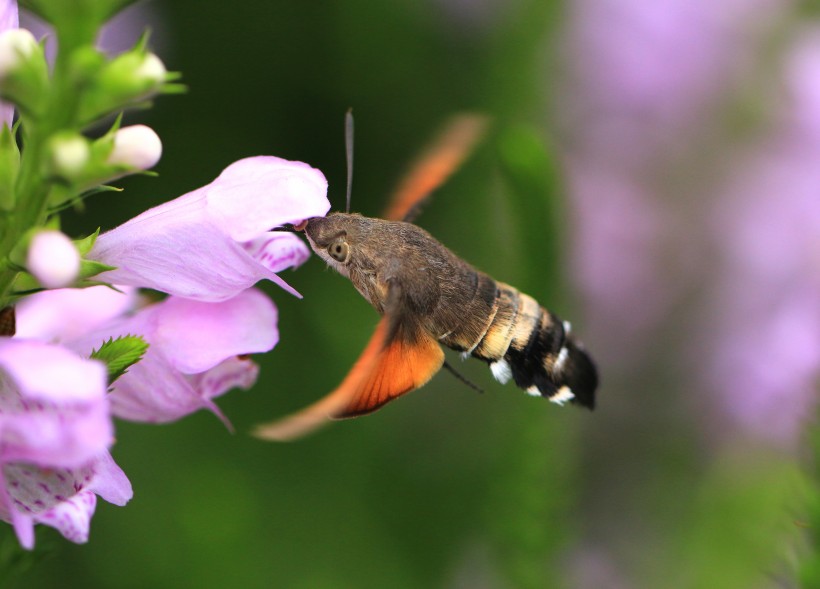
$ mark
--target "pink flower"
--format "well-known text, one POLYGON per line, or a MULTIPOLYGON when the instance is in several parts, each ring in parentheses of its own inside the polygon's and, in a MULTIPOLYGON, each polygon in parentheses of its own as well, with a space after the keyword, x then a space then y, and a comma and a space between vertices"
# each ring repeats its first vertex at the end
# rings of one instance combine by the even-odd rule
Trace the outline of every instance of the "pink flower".
POLYGON ((76 466, 107 449, 112 440, 112 427, 109 415, 109 404, 106 394, 107 376, 105 366, 100 362, 84 359, 62 347, 41 342, 4 338, 0 338, 0 435, 0 462, 24 461, 47 466, 76 466))
POLYGON ((95 511, 97 494, 114 505, 124 506, 133 495, 130 483, 125 475, 106 451, 76 468, 45 468, 26 463, 5 464, 0 471, 0 487, 4 488, 3 496, 7 501, 0 501, 0 519, 12 522, 22 545, 26 548, 32 548, 34 541, 33 527, 36 522, 56 528, 67 539, 76 543, 85 543, 88 538, 90 520, 95 511))
POLYGON ((142 336, 151 345, 146 355, 114 383, 109 396, 114 414, 124 419, 156 423, 173 421, 200 409, 209 409, 226 421, 212 400, 234 387, 249 388, 256 380, 259 368, 245 355, 270 351, 278 341, 277 313, 273 302, 257 289, 249 289, 228 300, 211 303, 171 297, 128 314, 136 300, 132 294, 122 294, 105 287, 95 287, 82 290, 58 290, 42 292, 27 298, 20 306, 18 314, 18 333, 58 341, 85 356, 107 339, 129 334, 142 336), (47 323, 58 307, 61 314, 79 319, 52 327, 47 323))
POLYGON ((81 358, 65 348, 41 342, 0 337, 0 519, 12 523, 22 545, 27 548, 33 547, 33 524, 42 523, 58 528, 70 541, 85 541, 97 493, 113 503, 124 504, 130 497, 130 485, 106 452, 113 439, 109 403, 106 393, 106 369, 100 362, 81 358))
POLYGON ((270 231, 278 226, 325 214, 331 207, 326 197, 327 183, 321 172, 305 164, 268 156, 258 156, 237 161, 224 170, 218 178, 208 185, 149 210, 98 238, 88 257, 118 268, 100 275, 98 279, 114 283, 150 288, 182 297, 204 301, 222 301, 237 295, 262 279, 271 280, 293 294, 299 294, 275 274, 285 268, 298 266, 308 258, 310 252, 304 242, 295 234, 270 231))
POLYGON ((256 380, 259 368, 245 355, 270 351, 278 341, 276 308, 267 296, 255 289, 250 289, 229 300, 216 303, 208 303, 173 297, 150 307, 118 324, 104 329, 106 336, 130 333, 143 336, 151 346, 144 358, 115 383, 111 395, 112 409, 115 415, 132 421, 163 422, 174 421, 190 413, 204 408, 212 411, 230 426, 212 400, 236 386, 247 390, 256 380))
POLYGON ((59 289, 44 291, 25 297, 16 306, 17 326, 16 337, 54 342, 65 342, 77 339, 134 310, 137 305, 137 296, 136 289, 125 287, 115 290, 106 286, 96 286, 82 289, 59 289))
POLYGON ((106 451, 112 440, 111 414, 138 421, 167 422, 207 407, 227 423, 212 400, 234 387, 248 388, 255 382, 259 368, 244 356, 270 350, 278 342, 277 315, 273 303, 261 292, 251 288, 228 300, 210 303, 174 297, 133 311, 138 300, 132 292, 121 293, 103 286, 79 290, 66 289, 46 291, 27 297, 18 306, 18 337, 0 339, 0 520, 12 522, 23 547, 32 548, 34 523, 53 526, 72 542, 86 542, 97 495, 114 504, 124 505, 132 495, 130 483, 106 451), (106 395, 106 370, 100 362, 81 359, 107 339, 127 334, 141 335, 150 345, 148 353, 113 384, 110 394, 106 395), (63 344, 22 339, 23 335, 63 344))

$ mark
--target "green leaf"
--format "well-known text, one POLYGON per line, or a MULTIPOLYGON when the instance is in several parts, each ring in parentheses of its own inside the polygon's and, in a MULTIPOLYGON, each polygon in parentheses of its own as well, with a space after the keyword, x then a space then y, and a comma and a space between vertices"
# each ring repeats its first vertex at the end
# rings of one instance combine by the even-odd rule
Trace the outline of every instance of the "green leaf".
POLYGON ((82 259, 78 279, 85 279, 106 271, 114 270, 116 267, 92 260, 82 259))
POLYGON ((96 231, 92 234, 82 239, 74 240, 74 244, 81 256, 85 256, 92 248, 100 232, 99 226, 96 231))
POLYGON ((181 94, 187 93, 188 89, 187 85, 179 83, 164 83, 159 91, 159 93, 168 95, 181 94))
POLYGON ((127 335, 115 339, 111 338, 103 343, 99 349, 92 351, 90 358, 102 361, 107 365, 110 385, 126 372, 128 368, 140 360, 148 349, 149 345, 141 336, 127 335))
POLYGON ((107 192, 121 192, 124 190, 118 187, 107 185, 101 185, 99 186, 93 187, 78 195, 52 207, 48 211, 49 215, 55 215, 69 208, 74 208, 79 211, 84 210, 84 200, 87 198, 96 194, 107 192))

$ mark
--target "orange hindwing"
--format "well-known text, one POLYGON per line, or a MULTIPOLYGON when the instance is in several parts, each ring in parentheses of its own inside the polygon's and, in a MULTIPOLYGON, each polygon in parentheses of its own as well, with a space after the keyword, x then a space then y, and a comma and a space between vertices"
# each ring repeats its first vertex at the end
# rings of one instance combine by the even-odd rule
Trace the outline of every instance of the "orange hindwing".
POLYGON ((349 373, 337 389, 303 410, 277 421, 259 426, 254 433, 257 437, 270 440, 286 441, 300 437, 319 427, 331 419, 341 419, 370 413, 390 401, 425 384, 442 366, 444 359, 443 351, 437 342, 427 334, 421 333, 412 338, 404 337, 400 329, 390 341, 386 341, 391 321, 385 316, 380 322, 365 349, 349 373))
POLYGON ((433 142, 411 168, 397 188, 383 216, 387 220, 411 222, 417 215, 424 200, 456 170, 483 134, 487 125, 487 118, 476 114, 464 114, 452 117, 433 142))

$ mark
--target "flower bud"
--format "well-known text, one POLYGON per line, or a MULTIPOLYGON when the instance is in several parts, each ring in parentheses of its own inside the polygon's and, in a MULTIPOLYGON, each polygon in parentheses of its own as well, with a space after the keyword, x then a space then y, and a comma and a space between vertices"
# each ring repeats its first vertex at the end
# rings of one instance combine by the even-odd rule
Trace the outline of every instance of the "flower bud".
POLYGON ((12 73, 20 67, 38 49, 38 43, 31 33, 25 29, 11 29, 0 34, 0 80, 4 80, 12 73))
POLYGON ((34 235, 29 245, 27 257, 27 269, 45 288, 61 288, 72 284, 80 272, 80 256, 72 241, 64 234, 55 230, 44 230, 34 235))
POLYGON ((139 48, 122 54, 116 57, 102 67, 81 102, 80 117, 85 121, 95 120, 110 113, 149 98, 155 94, 162 88, 167 76, 166 68, 158 57, 139 48))
POLYGON ((153 83, 155 86, 165 81, 167 71, 162 61, 154 54, 150 53, 145 55, 143 61, 137 68, 135 72, 137 79, 153 83))
POLYGON ((162 151, 162 145, 159 137, 151 128, 144 125, 134 125, 117 130, 113 138, 113 148, 107 159, 108 164, 126 167, 130 169, 145 170, 152 167, 159 161, 162 151))
POLYGON ((27 114, 36 113, 43 99, 48 82, 48 71, 43 50, 30 32, 24 29, 11 29, 0 33, 0 95, 14 104, 23 112, 27 114))
POLYGON ((87 139, 80 135, 72 134, 54 136, 50 143, 52 170, 58 175, 70 180, 77 178, 84 172, 90 158, 90 148, 87 139))

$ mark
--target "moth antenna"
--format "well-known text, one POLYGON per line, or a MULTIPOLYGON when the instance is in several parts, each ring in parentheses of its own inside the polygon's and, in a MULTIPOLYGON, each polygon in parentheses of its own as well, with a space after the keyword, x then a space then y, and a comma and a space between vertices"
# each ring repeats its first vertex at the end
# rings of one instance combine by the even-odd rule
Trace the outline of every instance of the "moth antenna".
POLYGON ((345 117, 345 142, 346 152, 347 174, 346 197, 346 213, 350 213, 352 186, 353 162, 354 125, 352 112, 352 108, 348 108, 345 117))
POLYGON ((484 393, 483 389, 473 383, 463 375, 456 370, 450 363, 446 361, 443 363, 443 367, 452 373, 456 378, 469 387, 474 390, 480 393, 484 393))

